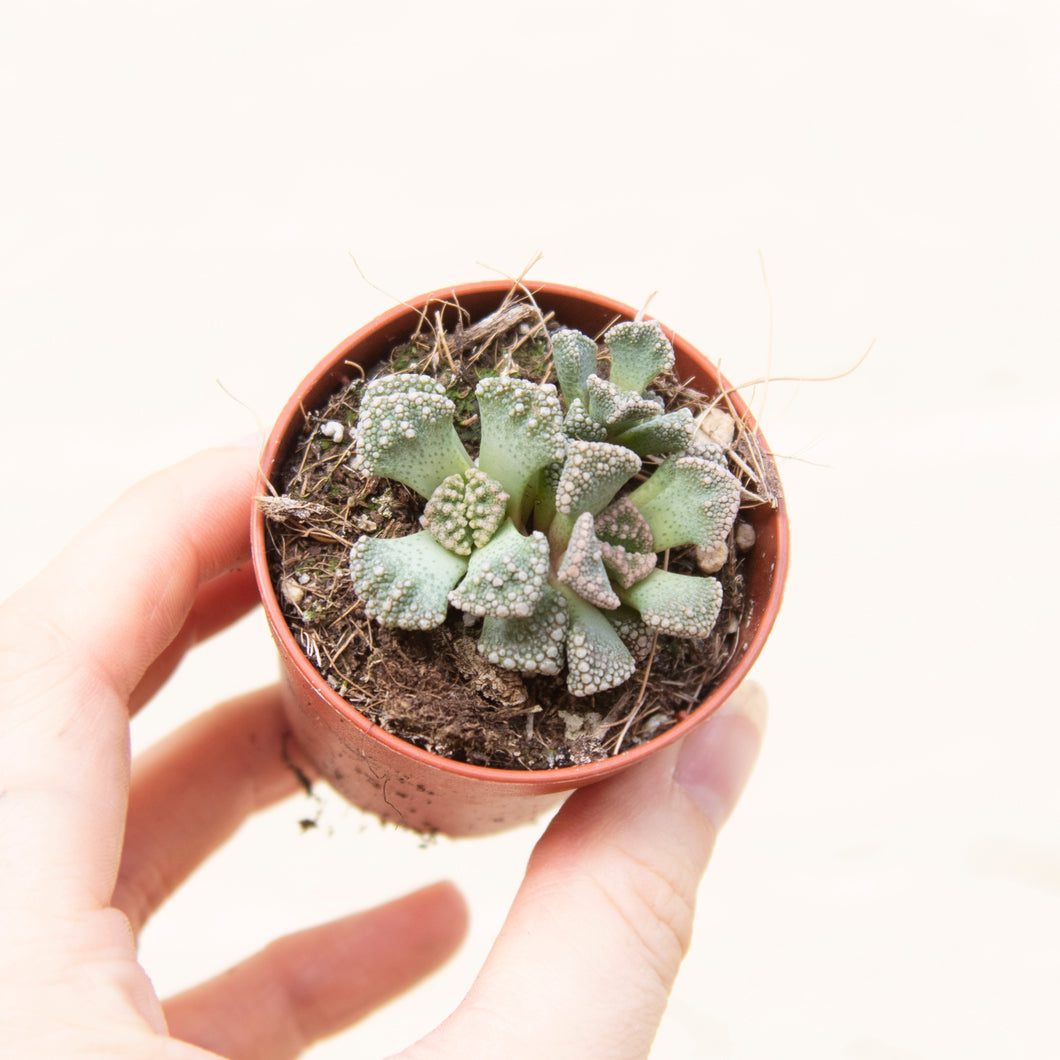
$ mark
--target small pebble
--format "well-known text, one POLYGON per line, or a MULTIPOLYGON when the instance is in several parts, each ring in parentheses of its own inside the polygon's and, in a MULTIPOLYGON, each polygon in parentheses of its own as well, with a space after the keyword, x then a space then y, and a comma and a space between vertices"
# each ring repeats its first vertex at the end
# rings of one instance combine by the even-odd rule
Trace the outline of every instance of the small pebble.
POLYGON ((744 552, 748 551, 755 546, 756 538, 756 533, 752 523, 742 521, 737 523, 734 532, 734 542, 738 550, 744 552))
POLYGON ((304 598, 305 592, 295 580, 289 578, 284 581, 281 586, 283 595, 288 602, 297 607, 304 598))
POLYGON ((701 414, 696 421, 696 439, 700 441, 707 441, 712 442, 724 448, 730 447, 735 437, 736 427, 734 418, 722 409, 715 407, 701 414))
POLYGON ((728 557, 728 548, 724 541, 714 548, 704 548, 696 546, 696 559, 697 565, 704 573, 711 574, 721 569, 728 557))

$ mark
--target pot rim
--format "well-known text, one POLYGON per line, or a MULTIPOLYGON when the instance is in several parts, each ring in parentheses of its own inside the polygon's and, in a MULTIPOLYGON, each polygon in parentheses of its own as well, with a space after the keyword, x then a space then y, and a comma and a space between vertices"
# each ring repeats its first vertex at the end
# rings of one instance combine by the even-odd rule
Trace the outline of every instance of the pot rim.
MULTIPOLYGON (((788 570, 790 547, 789 517, 782 492, 775 510, 777 537, 772 583, 766 604, 757 616, 754 632, 743 652, 720 683, 695 707, 663 733, 610 757, 590 763, 527 771, 463 763, 428 751, 383 729, 336 693, 316 669, 295 640, 280 607, 267 564, 264 515, 256 504, 253 508, 251 524, 252 564, 267 620, 282 656, 296 666, 307 683, 337 712, 354 724, 364 735, 419 763, 459 777, 519 786, 559 788, 581 786, 619 772, 682 738, 722 705, 744 679, 764 647, 779 612, 788 570)), ((467 282, 428 292, 384 311, 342 341, 308 373, 289 398, 275 422, 259 458, 259 484, 264 488, 275 468, 278 451, 290 432, 290 423, 307 408, 302 398, 367 338, 395 323, 412 311, 419 313, 430 303, 452 301, 468 295, 504 294, 517 284, 533 295, 540 293, 587 301, 613 312, 617 318, 632 319, 638 310, 615 299, 573 286, 537 280, 514 281, 505 279, 467 282)), ((736 413, 755 434, 768 461, 775 460, 744 399, 714 365, 684 338, 659 321, 669 340, 692 362, 708 362, 727 392, 736 413)))

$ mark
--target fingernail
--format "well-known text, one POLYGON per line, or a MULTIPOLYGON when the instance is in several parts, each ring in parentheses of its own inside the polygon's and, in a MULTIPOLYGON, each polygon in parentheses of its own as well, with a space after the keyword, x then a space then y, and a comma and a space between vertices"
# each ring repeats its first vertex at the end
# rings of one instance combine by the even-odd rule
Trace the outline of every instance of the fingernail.
POLYGON ((761 747, 768 710, 768 702, 763 689, 755 683, 746 683, 709 719, 684 740, 673 777, 707 815, 716 829, 720 829, 730 816, 751 775, 761 747))
POLYGON ((232 448, 249 448, 258 449, 262 448, 263 442, 263 437, 260 431, 256 431, 245 435, 229 443, 232 448))

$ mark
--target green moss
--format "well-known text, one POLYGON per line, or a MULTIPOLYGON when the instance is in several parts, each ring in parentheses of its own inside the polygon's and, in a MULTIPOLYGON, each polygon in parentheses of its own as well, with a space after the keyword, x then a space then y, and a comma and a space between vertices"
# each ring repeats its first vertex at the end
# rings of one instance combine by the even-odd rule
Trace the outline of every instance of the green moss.
POLYGON ((388 367, 389 371, 397 373, 417 369, 424 354, 423 350, 416 342, 410 342, 395 349, 391 355, 388 367))
POLYGON ((552 371, 552 363, 547 343, 543 340, 523 343, 512 354, 512 358, 526 377, 535 381, 550 381, 555 382, 555 375, 552 371))
POLYGON ((446 395, 456 406, 454 421, 458 437, 473 454, 477 453, 481 434, 478 403, 474 393, 481 379, 497 377, 500 373, 494 365, 485 365, 480 362, 476 366, 476 371, 467 381, 452 379, 446 381, 446 395))
POLYGON ((377 512, 387 518, 389 518, 394 514, 395 498, 391 489, 387 488, 383 493, 366 499, 363 508, 368 511, 377 512))
POLYGON ((456 406, 456 412, 454 416, 454 422, 458 437, 465 446, 469 446, 473 451, 477 450, 480 432, 477 406, 473 390, 464 395, 456 394, 452 391, 447 391, 447 394, 456 406))

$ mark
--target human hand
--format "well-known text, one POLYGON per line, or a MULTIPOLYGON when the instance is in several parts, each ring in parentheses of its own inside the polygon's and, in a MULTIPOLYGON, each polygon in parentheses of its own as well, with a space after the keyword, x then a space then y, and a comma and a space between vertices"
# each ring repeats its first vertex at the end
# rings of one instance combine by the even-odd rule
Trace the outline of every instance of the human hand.
MULTIPOLYGON (((337 1032, 436 968, 457 948, 467 924, 463 901, 450 884, 435 885, 378 908, 278 940, 231 971, 162 1004, 136 957, 136 933, 172 890, 251 813, 293 792, 299 783, 282 750, 286 732, 277 689, 260 691, 212 709, 130 764, 128 718, 147 702, 194 643, 224 627, 253 605, 257 594, 247 565, 249 508, 255 487, 254 453, 236 448, 206 452, 139 484, 77 538, 50 567, 0 608, 0 1039, 9 1055, 21 1058, 134 1057, 141 1060, 292 1058, 316 1039, 337 1032)), ((750 686, 684 741, 623 774, 570 797, 538 844, 506 923, 469 996, 440 1028, 401 1055, 409 1060, 537 1055, 542 1038, 556 1057, 646 1057, 690 935, 696 889, 719 828, 732 810, 758 754, 765 698, 750 686)))

